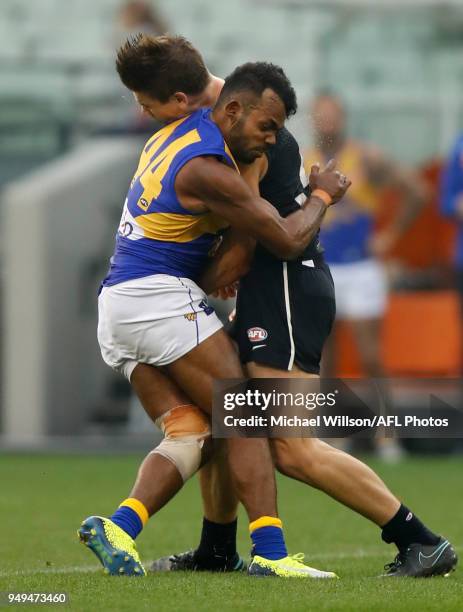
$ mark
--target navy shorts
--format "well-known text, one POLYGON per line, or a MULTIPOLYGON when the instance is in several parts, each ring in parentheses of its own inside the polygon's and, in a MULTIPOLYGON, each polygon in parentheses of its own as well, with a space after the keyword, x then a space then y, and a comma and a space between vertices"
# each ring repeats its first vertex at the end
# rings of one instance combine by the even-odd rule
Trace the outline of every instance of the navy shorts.
POLYGON ((319 374, 322 349, 331 331, 335 316, 335 297, 333 280, 328 266, 321 255, 314 259, 283 262, 275 259, 255 260, 249 273, 241 279, 237 302, 235 325, 232 334, 238 345, 241 361, 245 364, 252 361, 281 370, 291 370, 294 364, 308 373, 319 374))

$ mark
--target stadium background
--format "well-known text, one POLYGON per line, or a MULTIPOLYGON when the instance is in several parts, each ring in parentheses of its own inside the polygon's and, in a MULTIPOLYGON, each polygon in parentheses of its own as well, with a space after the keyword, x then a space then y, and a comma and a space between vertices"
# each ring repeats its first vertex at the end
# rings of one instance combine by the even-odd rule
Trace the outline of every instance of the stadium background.
MULTIPOLYGON (((121 452, 151 448, 155 435, 125 383, 102 363, 96 340, 96 292, 107 265, 123 200, 142 142, 152 127, 140 118, 131 96, 119 83, 114 68, 114 50, 127 34, 141 28, 121 25, 119 0, 2 0, 0 7, 0 79, 1 349, 0 466, 15 512, 21 512, 26 501, 46 517, 58 486, 72 499, 81 485, 97 496, 101 483, 110 511, 125 489, 119 485, 114 494, 110 485, 126 475, 128 485, 137 461, 117 456, 121 452), (59 469, 48 483, 40 477, 52 472, 53 456, 31 461, 30 451, 60 452, 59 469), (111 453, 107 460, 66 456, 62 453, 101 453, 111 453), (88 486, 88 481, 100 468, 106 477, 88 486)), ((341 94, 349 110, 349 134, 377 145, 397 160, 418 169, 429 185, 429 200, 419 220, 389 258, 393 293, 384 326, 383 354, 386 371, 391 376, 459 377, 461 369, 461 318, 452 265, 456 226, 441 216, 438 185, 441 167, 463 125, 463 5, 460 1, 406 0, 313 0, 160 0, 148 3, 158 14, 156 27, 185 35, 201 50, 212 73, 223 76, 244 61, 265 59, 283 65, 298 94, 300 110, 289 126, 303 147, 312 142, 307 111, 311 97, 324 87, 341 94)), ((435 499, 448 500, 454 509, 446 515, 449 526, 455 512, 461 514, 461 457, 455 454, 443 459, 425 459, 428 484, 435 487, 435 499)), ((420 463, 405 459, 400 474, 391 466, 383 469, 399 490, 408 493, 407 482, 421 479, 420 463)), ((347 328, 343 333, 339 374, 355 377, 362 374, 347 328)), ((47 549, 31 565, 43 564, 47 554, 59 565, 82 564, 77 553, 57 555, 47 549)), ((385 223, 395 212, 397 196, 386 192, 377 224, 385 223)), ((294 485, 285 490, 289 500, 283 506, 296 521, 302 518, 294 485)), ((349 573, 348 553, 357 550, 347 535, 344 542, 336 537, 342 568, 349 573)), ((336 506, 318 500, 318 514, 339 521, 336 506)), ((15 569, 23 568, 30 558, 5 548, 15 569)), ((94 511, 78 494, 72 517, 94 511)), ((369 525, 362 530, 354 517, 351 529, 365 539, 374 533, 369 525)), ((59 534, 70 548, 67 533, 75 523, 62 521, 59 534)), ((178 543, 166 535, 159 552, 168 552, 178 543)), ((174 501, 163 520, 178 519, 180 512, 174 501)), ((188 546, 189 523, 177 533, 188 546)), ((334 548, 328 532, 321 542, 329 552, 334 548)), ((11 508, 5 500, 2 517, 11 519, 11 508)), ((428 511, 435 520, 442 517, 434 506, 428 511)), ((196 488, 190 484, 187 495, 196 500, 196 488)), ((185 587, 185 600, 199 594, 185 587)), ((320 534, 324 527, 315 521, 314 532, 320 534)), ((419 491, 408 496, 422 502, 419 491)), ((44 527, 40 518, 33 529, 44 527)))

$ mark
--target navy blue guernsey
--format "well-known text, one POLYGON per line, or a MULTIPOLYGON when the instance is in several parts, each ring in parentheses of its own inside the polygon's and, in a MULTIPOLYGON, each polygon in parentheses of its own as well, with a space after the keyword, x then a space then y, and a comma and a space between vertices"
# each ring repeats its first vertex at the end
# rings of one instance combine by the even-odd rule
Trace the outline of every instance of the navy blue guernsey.
MULTIPOLYGON (((305 196, 307 185, 307 180, 298 144, 294 137, 287 129, 283 128, 278 133, 276 144, 267 151, 268 165, 268 170, 259 187, 261 196, 272 204, 278 211, 281 216, 285 217, 298 210, 305 196)), ((322 251, 317 232, 317 236, 311 241, 299 258, 303 260, 313 258, 320 255, 322 251)), ((263 247, 259 243, 256 247, 255 258, 256 262, 263 260, 279 260, 263 247)))

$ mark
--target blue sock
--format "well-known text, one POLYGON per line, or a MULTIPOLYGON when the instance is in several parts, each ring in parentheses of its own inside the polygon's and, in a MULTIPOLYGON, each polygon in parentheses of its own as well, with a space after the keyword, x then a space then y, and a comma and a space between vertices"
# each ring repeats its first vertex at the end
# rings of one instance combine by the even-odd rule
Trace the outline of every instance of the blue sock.
POLYGON ((134 541, 144 527, 142 521, 136 512, 127 506, 120 506, 110 518, 110 520, 126 532, 134 541))
POLYGON ((283 531, 280 527, 272 526, 263 526, 252 531, 251 536, 253 547, 252 553, 267 559, 273 560, 277 560, 287 556, 287 551, 283 535, 283 531))

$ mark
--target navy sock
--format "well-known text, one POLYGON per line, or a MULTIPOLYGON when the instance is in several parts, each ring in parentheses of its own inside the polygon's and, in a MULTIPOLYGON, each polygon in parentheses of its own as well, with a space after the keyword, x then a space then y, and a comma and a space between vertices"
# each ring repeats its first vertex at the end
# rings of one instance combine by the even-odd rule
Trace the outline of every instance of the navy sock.
POLYGON ((117 525, 127 533, 134 541, 144 527, 142 521, 136 512, 127 506, 120 506, 113 515, 109 517, 111 521, 117 525))
POLYGON ((273 526, 264 526, 256 529, 251 533, 251 537, 253 544, 252 554, 273 560, 280 559, 287 556, 287 551, 283 535, 283 531, 280 527, 273 526))
POLYGON ((434 545, 438 543, 440 538, 426 527, 407 507, 401 504, 400 508, 391 520, 382 527, 382 539, 387 543, 395 543, 399 550, 406 548, 413 543, 419 543, 425 545, 434 545))
POLYGON ((195 556, 202 565, 222 566, 227 559, 231 559, 236 553, 236 543, 237 519, 230 523, 221 524, 210 521, 204 517, 203 522, 200 542, 198 547, 195 552, 195 556))

